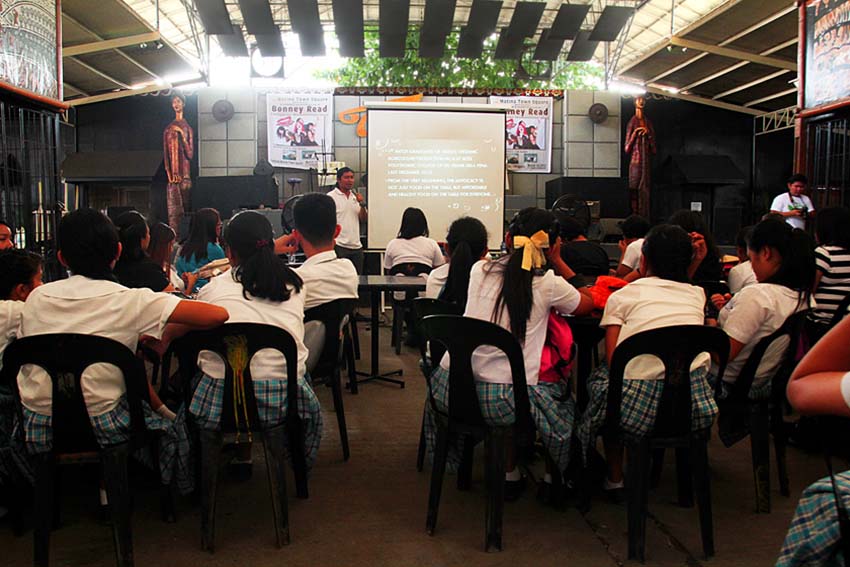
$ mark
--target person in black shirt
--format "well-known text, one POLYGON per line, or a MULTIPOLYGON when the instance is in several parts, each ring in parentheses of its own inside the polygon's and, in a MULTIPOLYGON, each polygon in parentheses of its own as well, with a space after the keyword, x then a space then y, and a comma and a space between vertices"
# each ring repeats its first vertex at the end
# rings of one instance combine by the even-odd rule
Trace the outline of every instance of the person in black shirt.
POLYGON ((149 257, 146 250, 150 241, 150 232, 145 218, 136 211, 129 211, 120 215, 116 220, 115 224, 118 229, 122 249, 120 257, 113 270, 114 275, 122 285, 131 288, 148 288, 155 292, 168 291, 173 291, 173 287, 163 269, 149 257))
POLYGON ((570 216, 560 211, 554 211, 560 226, 560 235, 562 240, 561 249, 561 256, 577 275, 573 280, 577 281, 580 285, 595 277, 609 274, 609 261, 607 252, 599 245, 587 240, 585 230, 580 223, 570 216))

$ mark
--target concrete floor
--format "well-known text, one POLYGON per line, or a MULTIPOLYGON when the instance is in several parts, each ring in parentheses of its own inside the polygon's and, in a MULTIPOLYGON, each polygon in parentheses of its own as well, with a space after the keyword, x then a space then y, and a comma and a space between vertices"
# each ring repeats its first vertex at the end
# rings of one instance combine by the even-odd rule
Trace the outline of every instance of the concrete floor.
MULTIPOLYGON (((626 509, 596 497, 591 511, 583 517, 574 507, 561 511, 539 505, 531 488, 515 503, 505 504, 503 552, 484 554, 484 500, 482 471, 477 467, 471 492, 456 491, 453 476, 446 477, 436 534, 431 538, 424 532, 429 473, 415 471, 415 460, 425 388, 414 351, 407 348, 399 358, 388 348, 389 330, 382 327, 382 369, 403 367, 407 388, 383 384, 363 385, 358 396, 344 394, 352 457, 343 463, 334 414, 326 411, 324 438, 310 482, 309 500, 290 499, 291 545, 276 550, 261 448, 255 447, 254 477, 244 483, 222 476, 219 493, 215 554, 200 551, 200 510, 186 499, 179 499, 177 524, 164 524, 159 519, 157 493, 150 488, 136 489, 134 536, 136 564, 168 567, 289 565, 310 567, 364 565, 432 566, 565 565, 612 566, 626 564, 626 509)), ((672 463, 668 462, 660 488, 650 494, 650 517, 647 524, 647 565, 765 566, 774 564, 802 488, 825 474, 822 459, 790 448, 788 456, 792 493, 790 499, 779 496, 774 471, 772 514, 753 514, 753 488, 748 440, 728 450, 715 440, 711 448, 716 556, 708 562, 702 558, 697 509, 681 509, 672 503, 675 493, 672 463)), ((115 564, 110 529, 95 519, 95 483, 82 472, 65 478, 63 527, 52 534, 52 565, 107 566, 115 564)), ((32 531, 15 539, 6 523, 0 523, 0 565, 19 566, 32 564, 32 531)), ((357 364, 364 370, 368 365, 368 331, 360 329, 364 358, 357 364)), ((330 391, 323 387, 318 392, 324 408, 331 408, 330 391)))

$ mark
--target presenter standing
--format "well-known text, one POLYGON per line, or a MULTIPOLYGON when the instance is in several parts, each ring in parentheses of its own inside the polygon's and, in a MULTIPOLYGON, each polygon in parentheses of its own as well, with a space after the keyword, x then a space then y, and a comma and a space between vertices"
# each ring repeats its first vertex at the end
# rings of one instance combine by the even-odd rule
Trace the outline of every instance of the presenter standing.
POLYGON ((814 216, 815 211, 812 202, 809 197, 803 194, 807 184, 807 178, 801 174, 795 174, 790 177, 787 183, 787 191, 775 197, 770 208, 772 213, 776 213, 784 217, 786 222, 794 228, 805 229, 808 218, 814 216))
POLYGON ((360 237, 360 222, 366 221, 368 213, 363 195, 353 191, 355 180, 354 170, 344 166, 337 171, 337 183, 335 188, 327 194, 335 201, 337 224, 342 228, 336 240, 335 251, 338 257, 348 259, 353 263, 358 274, 362 274, 364 257, 360 237))

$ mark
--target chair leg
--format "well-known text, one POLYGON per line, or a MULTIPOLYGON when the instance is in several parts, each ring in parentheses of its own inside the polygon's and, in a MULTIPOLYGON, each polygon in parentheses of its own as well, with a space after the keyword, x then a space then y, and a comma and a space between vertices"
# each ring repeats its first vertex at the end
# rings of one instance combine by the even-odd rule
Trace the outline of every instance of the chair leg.
POLYGON ((780 494, 785 497, 790 496, 790 490, 786 456, 786 441, 784 433, 781 429, 781 420, 779 426, 773 436, 774 445, 778 476, 779 480, 780 494))
POLYGON ((421 427, 420 432, 420 436, 417 457, 416 467, 418 472, 422 471, 424 467, 425 456, 427 451, 425 433, 425 413, 423 410, 423 415, 421 427))
POLYGON ((348 373, 348 388, 353 395, 358 393, 357 377, 355 358, 355 346, 352 341, 351 335, 347 334, 344 337, 344 356, 348 373))
POLYGON ((272 505, 277 548, 288 545, 290 541, 287 494, 285 471, 286 464, 284 444, 284 426, 279 426, 264 432, 263 441, 270 494, 272 505))
POLYGON ((650 481, 651 490, 657 488, 660 484, 661 477, 663 470, 666 449, 662 448, 657 448, 652 451, 652 461, 650 481))
POLYGON ((201 474, 200 494, 201 508, 201 548, 212 553, 214 549, 214 540, 217 484, 223 440, 220 432, 207 430, 200 430, 201 456, 200 462, 201 474))
POLYGON ((356 321, 356 312, 354 312, 349 319, 349 325, 350 333, 352 341, 353 349, 353 355, 356 360, 360 360, 361 356, 359 337, 358 329, 356 321))
POLYGON ((346 461, 350 459, 350 451, 349 444, 343 399, 341 389, 341 385, 340 368, 335 368, 331 378, 331 385, 335 412, 337 418, 340 437, 343 453, 343 460, 346 461))
POLYGON ((626 479, 628 487, 628 558, 645 562, 646 519, 648 498, 650 465, 649 460, 650 452, 649 439, 643 439, 628 446, 628 467, 626 479))
POLYGON ((49 555, 50 533, 53 526, 54 514, 54 487, 55 463, 52 454, 47 453, 35 456, 34 531, 34 559, 33 564, 37 567, 49 567, 49 555))
POLYGON ((503 428, 494 428, 485 440, 487 499, 485 523, 485 552, 502 551, 502 539, 505 473, 505 458, 507 431, 503 428))
POLYGON ((751 409, 750 416, 750 424, 751 450, 756 499, 756 513, 770 513, 771 509, 770 494, 770 479, 769 430, 768 417, 764 408, 759 406, 751 409))
POLYGON ((437 428, 435 452, 432 468, 432 472, 428 506, 426 521, 426 531, 429 535, 433 535, 435 530, 437 519, 443 480, 448 452, 448 431, 446 426, 438 424, 437 428))
POLYGON ((128 461, 130 450, 128 443, 101 450, 101 458, 112 525, 116 556, 116 564, 120 567, 130 567, 134 566, 131 518, 131 499, 128 478, 128 461))
POLYGON ((710 469, 708 459, 707 440, 698 440, 693 442, 690 454, 690 459, 698 504, 701 536, 705 558, 708 559, 714 555, 713 519, 711 498, 710 469))
POLYGON ((465 491, 469 490, 472 484, 471 479, 474 459, 475 439, 471 436, 466 436, 463 440, 463 450, 462 459, 457 476, 457 486, 458 490, 465 491))
POLYGON ((688 508, 693 507, 694 503, 693 486, 690 451, 688 448, 680 447, 675 449, 676 461, 677 480, 678 502, 679 506, 688 508))

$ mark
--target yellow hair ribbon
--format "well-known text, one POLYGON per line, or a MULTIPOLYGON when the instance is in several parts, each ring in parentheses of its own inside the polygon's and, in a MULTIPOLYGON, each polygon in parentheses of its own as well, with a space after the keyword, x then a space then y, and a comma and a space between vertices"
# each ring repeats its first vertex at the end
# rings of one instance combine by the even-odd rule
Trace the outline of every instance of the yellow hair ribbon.
POLYGON ((519 236, 513 236, 513 245, 514 249, 523 248, 523 254, 522 269, 528 271, 542 267, 546 263, 546 258, 543 249, 549 248, 549 234, 541 230, 529 237, 519 236))

